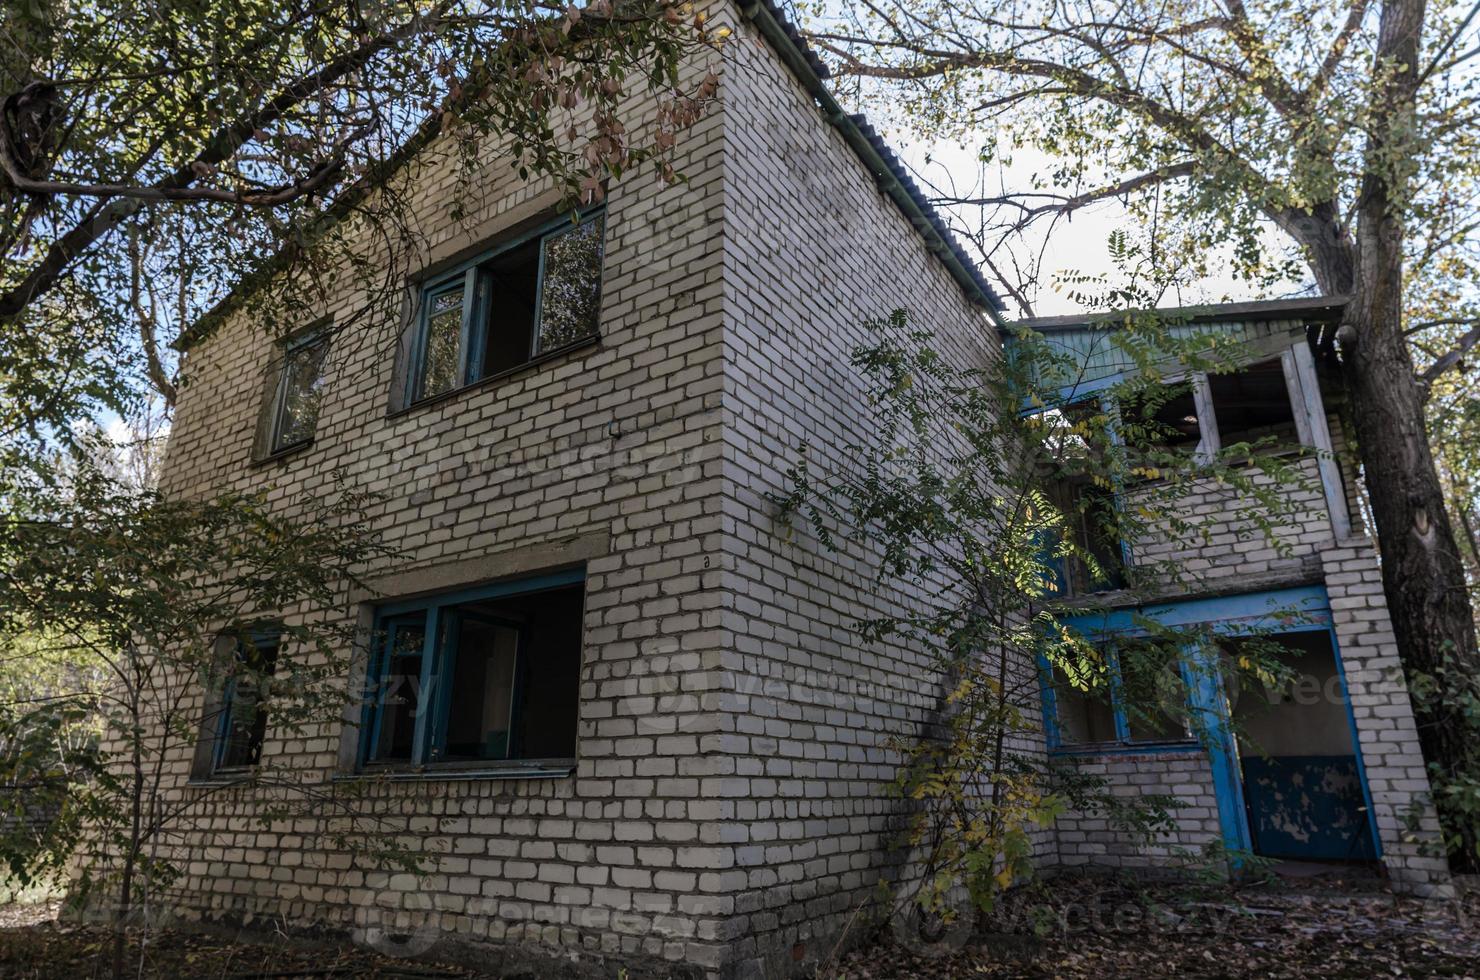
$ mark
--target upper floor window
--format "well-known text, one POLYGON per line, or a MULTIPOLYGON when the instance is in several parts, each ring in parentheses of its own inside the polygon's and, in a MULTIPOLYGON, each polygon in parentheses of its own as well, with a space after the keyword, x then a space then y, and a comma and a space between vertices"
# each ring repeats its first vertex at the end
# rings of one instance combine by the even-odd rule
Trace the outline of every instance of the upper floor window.
POLYGON ((427 283, 422 289, 409 375, 409 402, 429 398, 514 368, 533 359, 596 336, 598 324, 604 227, 604 213, 587 213, 574 221, 566 215, 501 243, 492 250, 427 283))
MULTIPOLYGON (((1063 520, 1063 532, 1072 545, 1071 553, 1048 559, 1056 577, 1057 591, 1067 596, 1080 596, 1124 587, 1126 583, 1124 550, 1119 534, 1118 506, 1115 493, 1089 478, 1069 478, 1049 488, 1049 495, 1059 510, 1063 520)), ((1056 542, 1050 542, 1049 551, 1057 551, 1056 542)))
POLYGON ((360 760, 363 765, 414 768, 431 767, 568 769, 574 762, 583 629, 584 573, 576 570, 382 607, 377 617, 378 643, 369 663, 365 718, 361 733, 360 760))
POLYGON ((1121 407, 1122 418, 1142 447, 1176 451, 1192 451, 1203 461, 1230 447, 1246 445, 1258 451, 1276 451, 1300 444, 1290 390, 1279 359, 1244 366, 1236 371, 1213 374, 1196 373, 1190 378, 1129 397, 1121 407))
POLYGON ((1238 372, 1208 375, 1208 381, 1213 413, 1216 417, 1218 438, 1222 449, 1242 443, 1257 449, 1279 449, 1299 444, 1291 397, 1280 361, 1276 359, 1248 366, 1238 372))
POLYGON ((275 669, 281 640, 277 634, 259 632, 235 638, 232 647, 228 671, 219 699, 210 766, 212 773, 228 773, 247 769, 258 764, 266 732, 267 712, 264 703, 267 684, 275 669))
POLYGON ((1038 415, 1045 434, 1044 448, 1053 458, 1047 494, 1063 522, 1057 533, 1042 535, 1042 558, 1053 573, 1055 590, 1063 595, 1081 595, 1125 586, 1124 554, 1119 534, 1118 503, 1115 493, 1105 484, 1112 474, 1104 454, 1114 434, 1108 406, 1093 398, 1047 409, 1038 415))
POLYGON ((325 332, 315 332, 289 342, 284 349, 281 371, 272 408, 269 453, 275 453, 304 444, 312 440, 316 427, 323 386, 324 367, 329 347, 329 338, 325 332))

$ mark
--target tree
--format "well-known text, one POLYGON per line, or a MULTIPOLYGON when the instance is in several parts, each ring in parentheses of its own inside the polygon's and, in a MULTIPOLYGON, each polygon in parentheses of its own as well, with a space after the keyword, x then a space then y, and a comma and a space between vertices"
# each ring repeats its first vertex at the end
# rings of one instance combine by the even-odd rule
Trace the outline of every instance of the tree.
MULTIPOLYGON (((1480 674, 1473 606, 1424 415, 1429 393, 1480 341, 1475 313, 1480 281, 1480 153, 1476 144, 1475 29, 1480 6, 1408 0, 1310 0, 1296 5, 1223 0, 1102 4, 866 0, 821 23, 812 35, 843 72, 885 86, 902 110, 931 137, 971 137, 988 165, 1025 148, 1045 154, 1050 166, 1022 193, 986 190, 953 198, 990 210, 982 231, 987 263, 1004 259, 992 234, 1014 234, 1038 219, 1057 220, 1098 201, 1121 199, 1141 218, 1160 265, 1198 272, 1218 246, 1227 246, 1237 271, 1259 287, 1280 279, 1292 258, 1304 265, 1322 294, 1348 297, 1337 338, 1349 394, 1349 412, 1381 551, 1385 590, 1409 679, 1480 674), (1418 368, 1405 334, 1447 320, 1449 342, 1418 368), (1265 227, 1282 232, 1288 251, 1268 246, 1265 227)), ((1436 783, 1457 786, 1476 772, 1472 731, 1438 700, 1414 698, 1422 745, 1436 783)), ((1461 862, 1480 862, 1480 821, 1450 826, 1461 862)))
POLYGON ((20 685, 0 708, 0 737, 7 781, 45 787, 52 819, 44 834, 0 836, 11 872, 23 880, 74 873, 74 899, 111 909, 113 976, 124 976, 126 930, 181 871, 192 812, 200 800, 231 786, 253 785, 265 803, 257 818, 266 823, 295 814, 323 816, 326 841, 395 860, 389 832, 355 806, 355 794, 320 785, 258 753, 269 718, 274 737, 300 737, 337 722, 351 693, 344 689, 350 651, 363 641, 352 624, 316 611, 334 607, 361 567, 385 553, 363 526, 366 499, 346 491, 333 500, 309 502, 298 519, 282 518, 253 496, 223 495, 205 502, 165 500, 154 490, 124 487, 86 460, 73 470, 64 496, 44 490, 18 499, 0 528, 0 631, 7 656, 58 665, 40 684, 20 685), (180 764, 203 743, 234 775, 182 796, 180 764), (78 744, 79 725, 97 736, 78 744), (59 766, 71 767, 66 779, 55 778, 59 766))
POLYGON ((547 178, 564 187, 572 204, 601 198, 605 180, 647 163, 676 180, 668 160, 677 136, 714 95, 715 78, 685 70, 712 42, 701 13, 671 0, 597 0, 584 6, 540 0, 435 0, 431 3, 211 2, 138 5, 110 0, 80 7, 41 0, 12 0, 0 11, 0 327, 0 440, 11 456, 68 437, 74 421, 100 411, 125 411, 142 378, 171 401, 179 383, 168 346, 206 313, 272 280, 277 316, 288 320, 299 308, 283 295, 322 284, 312 280, 349 251, 365 284, 382 283, 397 274, 397 256, 413 252, 419 239, 393 179, 415 155, 436 141, 457 146, 459 179, 474 181, 488 149, 530 178, 547 178))
MULTIPOLYGON (((1178 727, 1203 738, 1225 712, 1214 698, 1193 693, 1241 681, 1278 687, 1295 676, 1286 651, 1260 634, 1251 634, 1238 659, 1217 655, 1218 639, 1203 626, 1176 628, 1137 616, 1144 638, 1117 637, 1114 669, 1106 649, 1076 628, 1072 618, 1104 611, 1104 592, 1128 599, 1164 598, 1197 576, 1177 560, 1178 546, 1205 541, 1215 528, 1186 518, 1188 496, 1218 487, 1228 492, 1228 522, 1258 530, 1279 549, 1278 527, 1294 514, 1291 491, 1302 484, 1297 461, 1267 452, 1272 442, 1230 445, 1211 457, 1171 444, 1172 428, 1157 419, 1159 409, 1188 388, 1160 382, 1169 360, 1193 371, 1229 371, 1239 366, 1241 346, 1225 335, 1175 338, 1155 316, 1134 319, 1106 341, 1138 368, 1108 388, 1086 385, 1086 364, 1025 329, 1012 338, 1002 362, 973 369, 953 365, 934 350, 932 332, 899 309, 850 353, 870 395, 868 424, 825 473, 815 470, 805 451, 789 470, 789 492, 774 498, 781 520, 806 543, 876 568, 878 596, 919 596, 908 612, 858 622, 862 639, 933 652, 940 697, 919 738, 901 738, 893 747, 903 760, 893 786, 908 815, 901 843, 911 856, 897 898, 906 924, 962 915, 964 904, 989 912, 1002 891, 1032 876, 1033 834, 1067 810, 1099 814, 1135 838, 1171 828, 1172 798, 1153 794, 1127 800, 1098 779, 1043 754, 1039 684, 1105 701, 1115 686, 1136 724, 1178 727), (1120 565, 1119 542, 1172 544, 1168 558, 1120 565), (1064 584, 1070 577, 1084 584, 1071 596, 1064 584)), ((1227 853, 1212 859, 1226 870, 1227 853)))

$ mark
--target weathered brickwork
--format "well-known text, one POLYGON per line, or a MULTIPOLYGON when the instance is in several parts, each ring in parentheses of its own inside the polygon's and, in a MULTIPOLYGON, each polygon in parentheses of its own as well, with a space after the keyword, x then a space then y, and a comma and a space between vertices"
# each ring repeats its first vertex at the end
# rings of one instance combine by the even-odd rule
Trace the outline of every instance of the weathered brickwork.
MULTIPOLYGON (((1234 581, 1278 579, 1298 580, 1316 570, 1315 558, 1332 537, 1315 459, 1293 460, 1297 478, 1283 481, 1257 470, 1247 475, 1264 489, 1277 488, 1286 510, 1270 534, 1253 519, 1257 502, 1238 489, 1209 480, 1177 493, 1174 504, 1179 518, 1191 528, 1174 536, 1155 537, 1130 543, 1135 562, 1150 567, 1171 565, 1176 585, 1186 591, 1214 591, 1234 581)), ((1136 506, 1135 491, 1127 494, 1129 506, 1136 506)))
POLYGON ((1436 815, 1427 801, 1430 788, 1383 591, 1376 553, 1365 535, 1334 543, 1322 552, 1325 585, 1330 597, 1333 624, 1341 654, 1345 684, 1371 794, 1374 817, 1384 852, 1384 863, 1396 885, 1422 895, 1447 893, 1450 888, 1446 861, 1433 853, 1438 831, 1436 815))
MULTIPOLYGON (((380 597, 408 597, 584 562, 586 573, 576 771, 556 778, 353 780, 355 726, 337 723, 290 739, 269 731, 263 753, 318 785, 364 794, 355 804, 387 820, 407 848, 430 859, 427 876, 368 871, 326 842, 324 822, 306 819, 261 827, 251 791, 187 785, 190 758, 171 759, 179 799, 194 800, 180 906, 199 916, 274 917, 343 929, 372 926, 412 935, 412 944, 465 940, 477 956, 517 963, 524 952, 726 977, 778 977, 806 970, 831 951, 879 881, 906 866, 887 846, 904 813, 885 791, 899 757, 892 743, 920 732, 943 696, 926 651, 859 641, 857 619, 903 611, 939 582, 879 589, 876 556, 865 545, 835 553, 777 526, 769 495, 787 489, 786 469, 804 455, 818 472, 849 465, 848 445, 869 439, 866 390, 848 355, 868 338, 866 324, 904 306, 955 365, 986 367, 1000 350, 991 324, 821 113, 810 94, 738 11, 720 2, 711 20, 736 29, 722 56, 721 104, 681 138, 678 186, 631 174, 609 188, 599 341, 422 406, 397 408, 404 315, 363 316, 366 297, 345 285, 305 317, 335 319, 325 396, 313 444, 280 459, 253 461, 271 339, 242 316, 190 350, 165 483, 176 496, 259 488, 285 510, 344 481, 380 495, 372 520, 402 556, 370 577, 380 597)), ((1323 582, 1329 590, 1389 869, 1416 888, 1441 883, 1443 867, 1400 841, 1402 810, 1425 782, 1403 695, 1381 679, 1396 661, 1369 545, 1334 541, 1315 479, 1274 551, 1257 528, 1229 520, 1227 491, 1209 487, 1189 502, 1210 533, 1196 550, 1143 549, 1184 564, 1188 587, 1227 589, 1237 581, 1323 582)), ((1177 795, 1177 831, 1146 848, 1097 819, 1067 816, 1040 840, 1043 865, 1142 867, 1174 863, 1220 839, 1209 762, 1197 750, 1079 757, 1123 792, 1177 795)), ((410 282, 554 205, 554 189, 523 183, 493 155, 467 188, 433 149, 404 178, 427 245, 404 274, 410 282)), ((283 612, 368 625, 374 597, 347 590, 342 608, 283 612)))
MULTIPOLYGON (((245 791, 180 787, 199 797, 199 846, 178 891, 202 914, 276 916, 343 927, 374 925, 424 936, 449 935, 718 969, 726 954, 721 925, 731 912, 735 856, 721 810, 736 764, 711 741, 728 718, 713 711, 704 687, 731 645, 723 636, 720 437, 723 360, 724 117, 718 110, 685 135, 677 165, 688 181, 668 187, 645 172, 612 186, 608 206, 599 343, 427 405, 390 414, 398 323, 363 323, 335 334, 315 442, 282 460, 252 463, 253 439, 270 339, 240 319, 189 352, 190 384, 177 415, 166 484, 175 495, 262 487, 284 508, 305 494, 328 493, 336 476, 381 496, 372 520, 402 557, 371 576, 380 593, 393 598, 585 561, 587 571, 577 770, 555 779, 410 780, 363 786, 359 806, 393 821, 410 850, 433 859, 427 877, 366 872, 323 843, 314 821, 266 833, 250 818, 256 804, 245 791)), ((467 218, 451 220, 452 171, 431 155, 409 179, 413 213, 424 215, 428 264, 458 254, 558 202, 552 188, 522 184, 504 162, 485 167, 467 218)), ((355 732, 338 727, 287 742, 268 733, 263 754, 321 783, 345 769, 343 742, 355 732)), ((349 321, 362 295, 328 294, 318 315, 349 321)), ((333 615, 363 617, 363 607, 349 598, 333 615)), ((176 760, 182 783, 190 760, 176 760)))
POLYGON ((850 919, 894 865, 885 855, 891 828, 899 826, 899 803, 884 792, 900 757, 888 743, 917 732, 943 695, 925 652, 894 645, 864 645, 853 624, 861 617, 901 613, 912 586, 884 596, 875 580, 876 555, 864 549, 832 554, 800 533, 788 539, 776 525, 766 494, 789 490, 785 470, 804 457, 817 474, 848 467, 848 445, 869 443, 865 382, 850 364, 851 350, 869 340, 865 324, 906 306, 914 323, 933 328, 941 352, 957 365, 985 366, 997 348, 991 324, 929 255, 924 244, 813 108, 810 97, 746 31, 728 76, 726 187, 736 205, 727 210, 724 531, 734 539, 726 580, 737 599, 730 626, 737 656, 736 729, 730 743, 745 790, 735 807, 742 846, 737 848, 736 956, 757 974, 774 975, 826 957, 850 919))
MULTIPOLYGON (((188 353, 189 387, 177 415, 166 488, 178 495, 263 487, 280 507, 331 489, 335 477, 382 495, 372 519, 404 556, 371 580, 390 599, 584 561, 587 572, 577 771, 566 779, 418 779, 356 786, 361 806, 393 822, 409 849, 432 859, 428 876, 368 872, 326 844, 315 820, 263 830, 249 791, 184 786, 190 760, 176 759, 181 794, 199 796, 181 904, 202 916, 275 916, 344 928, 379 926, 429 941, 449 936, 514 946, 738 975, 794 973, 824 954, 891 860, 883 845, 899 807, 883 793, 895 759, 885 742, 917 730, 940 696, 919 651, 861 646, 852 624, 860 616, 903 607, 878 599, 868 554, 831 555, 779 536, 766 496, 804 445, 825 465, 865 436, 862 381, 846 364, 868 321, 903 305, 941 332, 948 357, 980 367, 997 347, 991 327, 753 29, 736 16, 737 39, 725 48, 721 106, 682 139, 683 185, 666 187, 644 172, 610 187, 599 343, 427 405, 394 412, 399 322, 358 322, 335 335, 314 444, 280 460, 252 462, 269 338, 241 317, 188 353)), ((432 154, 405 183, 424 218, 428 267, 464 252, 553 203, 553 195, 489 164, 457 221, 445 216, 458 187, 432 154)), ((321 783, 353 769, 353 729, 337 726, 289 740, 268 735, 263 754, 321 783)), ((349 323, 364 296, 329 294, 314 315, 349 323)), ((342 610, 297 610, 366 621, 368 604, 351 595, 342 610)))
POLYGON ((1174 797, 1179 803, 1168 811, 1176 825, 1149 843, 1110 823, 1103 815, 1066 814, 1055 820, 1056 862, 1069 869, 1089 867, 1127 869, 1170 868, 1184 869, 1205 863, 1221 843, 1222 835, 1210 766, 1206 754, 1196 750, 1121 753, 1073 756, 1077 769, 1106 781, 1112 794, 1130 800, 1153 796, 1174 797))
MULTIPOLYGON (((1250 502, 1228 487, 1210 484, 1192 488, 1179 511, 1194 529, 1188 533, 1133 542, 1132 559, 1175 568, 1159 596, 1167 600, 1238 594, 1291 586, 1318 585, 1325 589, 1361 760, 1366 777, 1385 870, 1395 888, 1420 895, 1445 895, 1451 891, 1446 862, 1434 854, 1438 831, 1426 775, 1371 539, 1361 530, 1357 484, 1335 411, 1328 418, 1354 532, 1339 540, 1332 527, 1314 458, 1297 461, 1298 481, 1279 485, 1288 509, 1270 535, 1249 518, 1250 502)), ((1057 859, 1062 865, 1124 868, 1183 865, 1222 842, 1213 775, 1205 753, 1121 753, 1067 756, 1079 769, 1105 778, 1114 793, 1130 797, 1155 794, 1173 795, 1183 804, 1172 811, 1176 827, 1150 844, 1141 843, 1097 817, 1071 813, 1057 820, 1057 859)))

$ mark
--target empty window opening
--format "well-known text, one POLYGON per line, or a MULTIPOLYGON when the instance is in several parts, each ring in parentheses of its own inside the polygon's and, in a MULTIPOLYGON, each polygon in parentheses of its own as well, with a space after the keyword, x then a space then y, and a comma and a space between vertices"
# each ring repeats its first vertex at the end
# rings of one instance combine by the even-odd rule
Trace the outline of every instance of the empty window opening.
POLYGON ((410 401, 431 398, 485 378, 511 371, 532 360, 593 338, 598 334, 604 227, 604 214, 595 212, 573 222, 568 216, 557 218, 528 233, 515 236, 476 259, 428 283, 422 291, 411 369, 410 401))
POLYGON ((1299 444, 1296 425, 1284 373, 1280 361, 1276 359, 1251 366, 1235 373, 1209 375, 1208 381, 1218 427, 1219 440, 1223 448, 1243 443, 1270 449, 1299 444))
POLYGON ((430 600, 424 609, 400 609, 380 620, 381 646, 371 667, 363 762, 420 766, 548 762, 562 765, 574 760, 582 641, 583 580, 566 574, 497 586, 444 600, 430 600))
POLYGON ((1191 451, 1197 448, 1202 439, 1195 399, 1190 382, 1180 382, 1168 386, 1137 392, 1124 400, 1122 407, 1122 426, 1126 440, 1132 447, 1158 450, 1191 451))

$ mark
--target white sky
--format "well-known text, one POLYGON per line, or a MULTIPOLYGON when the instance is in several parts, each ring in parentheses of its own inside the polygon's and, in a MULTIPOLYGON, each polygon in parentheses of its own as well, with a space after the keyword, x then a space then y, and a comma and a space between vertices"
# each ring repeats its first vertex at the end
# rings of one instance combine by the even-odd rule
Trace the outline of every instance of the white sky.
MULTIPOLYGON (((1080 209, 1067 219, 1061 219, 1044 241, 1050 222, 1045 218, 1023 235, 1023 248, 1035 251, 1043 248, 1043 271, 1038 292, 1030 297, 1036 316, 1078 313, 1083 310, 1068 296, 1051 288, 1055 273, 1070 271, 1091 274, 1115 275, 1107 244, 1111 232, 1127 223, 1121 205, 1112 201, 1080 209)), ((977 169, 974 151, 953 143, 924 144, 914 140, 899 128, 870 119, 904 161, 920 175, 944 187, 944 176, 949 170, 963 192, 971 190, 977 169)), ((1308 285, 1289 281, 1270 293, 1259 295, 1250 284, 1226 275, 1215 275, 1181 291, 1180 295, 1169 295, 1160 305, 1169 306, 1248 300, 1293 295, 1309 289, 1308 285)), ((1025 189, 1032 169, 1045 169, 1045 159, 1022 153, 1007 174, 1008 190, 1025 189)), ((1270 243, 1283 246, 1282 236, 1270 229, 1270 243)), ((1016 313, 1009 300, 1009 313, 1016 313)), ((1216 270, 1219 262, 1209 263, 1216 270)))

